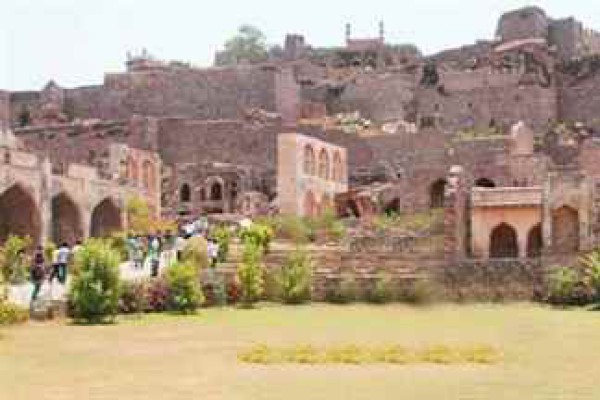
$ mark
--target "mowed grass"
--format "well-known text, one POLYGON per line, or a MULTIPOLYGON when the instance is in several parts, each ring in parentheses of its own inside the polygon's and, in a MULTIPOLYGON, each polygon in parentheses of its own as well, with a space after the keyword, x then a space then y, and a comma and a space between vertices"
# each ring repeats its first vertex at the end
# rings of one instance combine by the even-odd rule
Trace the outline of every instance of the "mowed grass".
POLYGON ((286 399, 421 399, 444 400, 600 399, 600 312, 579 309, 562 311, 531 304, 501 305, 443 305, 426 308, 413 308, 399 305, 381 306, 356 305, 338 306, 314 304, 297 307, 262 305, 256 310, 208 309, 190 317, 155 315, 122 319, 117 325, 95 326, 74 326, 64 322, 44 324, 33 323, 0 331, 0 400, 40 399, 47 400, 112 399, 142 400, 162 399, 286 399), (256 365, 237 361, 239 351, 261 343, 276 346, 307 344, 318 346, 359 345, 372 346, 397 344, 412 347, 443 344, 452 345, 488 345, 503 350, 503 362, 491 365, 462 364, 454 365, 415 364, 400 365, 380 364, 358 365, 256 365))

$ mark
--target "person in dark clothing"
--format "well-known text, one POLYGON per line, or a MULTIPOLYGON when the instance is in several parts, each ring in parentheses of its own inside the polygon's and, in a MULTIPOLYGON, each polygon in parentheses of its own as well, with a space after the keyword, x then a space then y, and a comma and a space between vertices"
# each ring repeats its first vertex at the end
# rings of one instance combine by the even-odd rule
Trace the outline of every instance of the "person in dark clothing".
POLYGON ((31 281, 34 287, 33 288, 31 302, 37 300, 45 275, 45 265, 44 252, 42 246, 38 246, 34 255, 33 265, 32 265, 30 273, 31 277, 31 281))

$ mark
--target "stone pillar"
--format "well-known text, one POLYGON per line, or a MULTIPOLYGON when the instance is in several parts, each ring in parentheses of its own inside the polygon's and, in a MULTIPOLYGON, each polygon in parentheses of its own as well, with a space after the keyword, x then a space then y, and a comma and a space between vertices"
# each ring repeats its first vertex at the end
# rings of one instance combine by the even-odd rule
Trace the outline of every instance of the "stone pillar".
POLYGON ((542 244, 543 242, 542 251, 543 253, 547 253, 552 247, 552 209, 551 194, 553 182, 553 175, 549 174, 546 179, 543 186, 542 199, 542 217, 541 221, 542 231, 542 244))
POLYGON ((519 258, 526 258, 527 256, 527 250, 528 234, 528 230, 521 227, 521 228, 517 230, 518 255, 519 258))
POLYGON ((40 189, 38 202, 41 222, 40 231, 40 244, 44 243, 52 239, 52 206, 51 208, 52 200, 52 169, 51 164, 48 158, 39 158, 40 172, 40 189))
POLYGON ((447 179, 444 201, 444 249, 446 260, 460 260, 466 258, 467 222, 467 198, 466 180, 464 174, 464 169, 460 166, 456 165, 451 167, 447 179))

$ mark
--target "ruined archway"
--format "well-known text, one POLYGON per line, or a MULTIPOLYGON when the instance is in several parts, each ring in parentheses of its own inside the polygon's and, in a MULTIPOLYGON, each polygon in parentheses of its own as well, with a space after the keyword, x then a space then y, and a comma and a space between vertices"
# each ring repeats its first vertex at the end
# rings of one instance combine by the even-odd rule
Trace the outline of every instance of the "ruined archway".
POLYGON ((19 184, 15 184, 0 195, 0 242, 4 242, 11 234, 23 237, 28 236, 33 240, 33 243, 40 243, 41 235, 41 216, 37 205, 34 199, 31 195, 24 187, 19 184))
POLYGON ((533 258, 541 256, 542 248, 543 244, 541 224, 537 224, 531 228, 528 234, 527 245, 527 257, 533 258))
POLYGON ((433 183, 430 187, 429 193, 430 195, 430 207, 433 209, 438 208, 442 208, 444 205, 445 188, 447 183, 445 179, 439 179, 433 183))
POLYGON ((518 243, 516 230, 511 226, 505 223, 502 223, 493 229, 490 235, 490 248, 489 250, 490 258, 517 258, 519 254, 518 247, 518 243))
POLYGON ((53 197, 51 205, 52 235, 52 240, 56 243, 61 243, 66 242, 72 245, 77 240, 83 238, 83 232, 81 220, 81 215, 79 209, 76 204, 67 194, 63 192, 53 197))
POLYGON ((313 192, 309 190, 305 195, 304 202, 304 214, 309 217, 316 216, 318 211, 318 205, 317 201, 313 192))
POLYGON ((191 200, 191 191, 190 186, 186 183, 185 183, 181 186, 179 195, 180 199, 180 202, 190 202, 191 200))
POLYGON ((121 215, 121 211, 111 198, 106 198, 99 203, 93 210, 91 220, 91 228, 90 235, 93 237, 102 237, 107 236, 116 231, 122 229, 121 215))
POLYGON ((396 197, 386 203, 384 208, 383 210, 385 214, 389 215, 396 214, 400 212, 400 204, 401 206, 400 199, 396 197))
POLYGON ((223 198, 223 190, 222 186, 220 182, 213 182, 211 186, 210 187, 210 200, 213 201, 221 201, 223 198))
POLYGON ((552 243, 553 251, 557 253, 571 253, 579 251, 579 216, 578 211, 568 206, 563 206, 553 211, 552 216, 552 243))
POLYGON ((480 178, 475 181, 475 185, 476 187, 485 188, 495 188, 496 186, 495 182, 490 179, 486 178, 480 178))

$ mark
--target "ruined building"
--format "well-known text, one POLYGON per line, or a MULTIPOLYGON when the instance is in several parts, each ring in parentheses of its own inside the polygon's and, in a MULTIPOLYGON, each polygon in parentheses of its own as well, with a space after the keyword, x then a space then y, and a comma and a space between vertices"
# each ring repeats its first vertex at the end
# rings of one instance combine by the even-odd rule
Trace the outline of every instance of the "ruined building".
MULTIPOLYGON (((128 57, 125 72, 106 74, 102 85, 68 89, 51 82, 39 92, 0 92, 0 121, 21 140, 26 150, 48 158, 54 175, 67 174, 72 163, 94 166, 101 176, 121 164, 125 176, 153 201, 153 208, 168 217, 186 218, 201 213, 267 213, 284 206, 286 194, 277 191, 277 142, 281 134, 298 133, 344 149, 346 193, 336 194, 338 213, 364 218, 383 211, 404 213, 445 206, 449 214, 447 248, 460 256, 487 257, 540 254, 542 248, 571 251, 592 247, 600 230, 598 180, 600 176, 598 135, 600 103, 600 36, 573 18, 554 19, 535 6, 502 14, 494 37, 425 57, 412 45, 387 44, 383 24, 373 38, 354 38, 348 25, 345 44, 334 48, 313 47, 299 34, 288 35, 282 52, 265 63, 216 68, 197 68, 181 62, 162 62, 145 53, 128 57), (448 194, 451 177, 454 185, 448 194)), ((295 203, 300 214, 313 214, 325 208, 321 202, 306 198, 312 191, 301 191, 295 203)), ((335 202, 327 193, 325 204, 335 202)), ((305 162, 301 153, 296 162, 305 162)))

